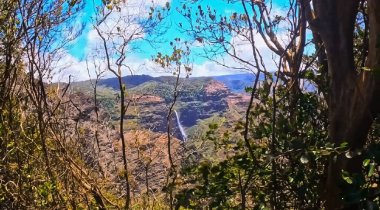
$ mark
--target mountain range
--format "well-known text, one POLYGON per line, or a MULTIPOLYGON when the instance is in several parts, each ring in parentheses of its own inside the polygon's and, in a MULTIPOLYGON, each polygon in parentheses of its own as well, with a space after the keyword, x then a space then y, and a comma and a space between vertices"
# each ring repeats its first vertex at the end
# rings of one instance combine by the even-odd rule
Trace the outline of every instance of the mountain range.
MULTIPOLYGON (((215 157, 214 144, 210 139, 222 139, 224 134, 235 135, 239 138, 239 132, 235 131, 238 122, 243 119, 250 96, 243 90, 252 83, 254 76, 245 74, 212 77, 181 78, 178 88, 178 97, 170 117, 168 117, 169 108, 173 101, 175 77, 153 77, 146 75, 125 76, 122 81, 127 85, 125 102, 128 106, 124 119, 124 134, 127 144, 128 161, 131 167, 132 175, 136 177, 133 192, 142 192, 145 186, 146 177, 149 177, 151 190, 160 193, 165 185, 167 171, 170 166, 167 153, 167 145, 168 141, 167 132, 168 124, 171 128, 173 154, 178 165, 184 155, 182 144, 201 152, 203 157, 215 157), (223 136, 219 138, 211 137, 210 134, 223 136), (145 174, 148 165, 149 173, 145 174)), ((66 105, 72 107, 66 112, 71 123, 72 135, 81 135, 80 147, 88 165, 97 161, 98 166, 108 179, 113 180, 116 184, 114 189, 118 189, 120 182, 119 174, 123 171, 122 166, 122 148, 119 131, 120 115, 120 98, 118 89, 119 85, 116 78, 98 80, 96 96, 99 105, 95 108, 93 81, 86 81, 73 83, 67 95, 69 99, 66 105)))
MULTIPOLYGON (((247 73, 243 74, 225 75, 220 76, 202 77, 192 77, 182 80, 188 80, 189 82, 196 81, 213 79, 222 83, 228 87, 231 91, 239 93, 244 92, 245 87, 251 86, 254 79, 254 75, 252 74, 247 73)), ((174 81, 174 77, 170 76, 153 77, 148 75, 133 75, 131 76, 126 76, 122 78, 123 83, 129 88, 132 88, 147 82, 157 82, 166 83, 170 81, 174 81)), ((118 83, 117 78, 109 78, 105 79, 101 79, 98 84, 106 87, 110 87, 118 90, 118 83)))
MULTIPOLYGON (((172 115, 171 124, 173 124, 173 135, 179 139, 184 139, 184 134, 180 132, 182 125, 190 139, 194 138, 204 133, 208 123, 215 121, 223 123, 225 127, 231 127, 233 122, 240 118, 244 112, 249 99, 249 95, 244 90, 252 84, 254 77, 252 74, 239 74, 235 75, 231 75, 208 77, 201 77, 181 78, 178 87, 178 97, 173 112, 178 113, 172 115)), ((168 125, 167 118, 169 104, 173 103, 173 97, 176 78, 167 76, 155 77, 147 75, 134 75, 121 78, 127 89, 127 95, 126 100, 128 100, 129 106, 125 117, 127 124, 126 128, 132 130, 141 128, 160 133, 165 133, 168 125)), ((117 78, 107 78, 98 81, 97 97, 100 103, 110 115, 116 126, 119 117, 118 96, 118 90, 119 86, 117 78)), ((74 90, 85 94, 90 97, 93 93, 90 81, 73 83, 74 90)))

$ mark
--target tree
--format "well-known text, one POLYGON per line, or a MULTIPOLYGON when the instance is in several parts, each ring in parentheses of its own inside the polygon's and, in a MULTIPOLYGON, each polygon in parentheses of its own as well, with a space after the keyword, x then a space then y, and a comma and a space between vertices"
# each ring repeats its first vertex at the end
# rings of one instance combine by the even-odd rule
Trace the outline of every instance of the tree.
POLYGON ((124 118, 131 101, 126 102, 127 88, 123 81, 123 71, 127 70, 133 75, 133 71, 126 61, 129 52, 133 50, 132 42, 145 39, 147 35, 159 36, 164 29, 159 29, 160 24, 165 16, 165 12, 170 9, 170 5, 166 3, 165 7, 158 9, 145 2, 135 2, 136 5, 132 4, 116 2, 104 2, 98 9, 98 15, 95 21, 94 26, 96 33, 100 39, 100 49, 104 50, 105 57, 106 69, 118 79, 120 101, 119 128, 119 134, 122 145, 123 161, 123 169, 122 174, 125 179, 125 208, 128 209, 131 207, 131 190, 128 163, 126 151, 127 144, 124 133, 124 118), (139 12, 144 13, 150 11, 148 16, 141 15, 139 12), (148 6, 151 6, 149 11, 148 6))
POLYGON ((96 206, 101 209, 105 208, 104 198, 98 188, 92 184, 84 169, 80 167, 70 155, 71 150, 64 146, 69 140, 61 138, 62 131, 57 124, 60 120, 62 98, 67 94, 67 87, 60 91, 52 91, 53 87, 47 85, 53 72, 53 65, 59 58, 58 53, 81 31, 73 30, 73 22, 84 3, 80 1, 55 1, 47 2, 32 0, 12 1, 3 1, 0 7, 0 71, 1 75, 0 88, 1 126, 0 139, 1 169, 0 204, 4 209, 37 208, 66 208, 70 205, 74 207, 79 203, 83 206, 84 197, 92 195, 96 206), (74 192, 85 190, 85 195, 76 197, 68 192, 75 187, 74 192), (64 40, 58 43, 56 39, 64 40))
MULTIPOLYGON (((271 141, 270 151, 273 156, 278 156, 287 152, 281 147, 280 139, 276 136, 284 132, 277 123, 281 117, 276 113, 283 113, 283 100, 289 100, 289 111, 292 131, 292 135, 298 138, 302 138, 298 115, 300 103, 298 100, 309 91, 299 91, 299 84, 311 83, 321 94, 321 103, 327 102, 329 127, 328 134, 330 143, 327 148, 337 148, 348 143, 348 153, 356 154, 352 159, 342 152, 330 154, 329 162, 326 166, 326 183, 321 178, 326 190, 320 193, 322 199, 326 201, 326 209, 337 209, 344 205, 341 198, 345 196, 342 189, 347 187, 339 187, 344 181, 346 174, 362 174, 362 168, 364 155, 359 155, 366 151, 369 131, 379 113, 380 107, 378 96, 379 90, 378 61, 379 17, 378 12, 379 6, 377 1, 342 1, 338 0, 328 1, 305 0, 301 1, 289 1, 284 15, 273 14, 272 1, 227 1, 240 6, 240 10, 228 17, 211 8, 198 5, 194 17, 194 11, 183 5, 182 13, 189 23, 189 28, 183 27, 194 39, 210 47, 207 52, 208 58, 226 66, 232 64, 220 62, 216 57, 224 53, 232 57, 240 66, 232 66, 238 69, 249 69, 256 72, 256 79, 263 73, 268 80, 271 71, 276 71, 273 83, 268 84, 272 90, 268 92, 272 97, 272 134, 267 134, 271 141), (255 46, 258 38, 255 33, 259 35, 270 50, 278 56, 277 69, 266 68, 262 58, 262 51, 255 46), (313 43, 316 51, 311 55, 305 55, 304 50, 308 43, 306 39, 309 32, 313 35, 313 43), (246 41, 247 48, 244 54, 239 54, 239 44, 236 40, 236 36, 246 41), (288 93, 282 96, 276 94, 281 91, 282 83, 286 88, 288 93), (285 33, 288 39, 279 38, 280 33, 285 33)), ((257 81, 251 89, 251 101, 246 114, 244 138, 247 150, 254 158, 251 141, 247 136, 249 125, 255 122, 250 120, 249 115, 252 109, 252 99, 264 100, 257 95, 257 81)), ((277 170, 278 164, 273 160, 272 165, 272 186, 271 197, 272 208, 276 207, 278 196, 275 188, 280 184, 277 176, 282 174, 277 170)), ((356 187, 352 185, 347 188, 352 189, 356 187)))
MULTIPOLYGON (((288 1, 286 11, 279 13, 274 12, 271 2, 253 1, 246 1, 227 1, 239 9, 232 11, 230 16, 214 9, 210 6, 204 6, 198 5, 196 9, 183 5, 181 12, 189 22, 181 25, 184 31, 188 32, 194 40, 202 43, 205 47, 205 57, 221 65, 231 68, 249 71, 256 75, 251 87, 247 89, 251 97, 244 117, 243 130, 243 137, 245 148, 249 155, 248 161, 256 167, 246 168, 247 177, 240 175, 242 183, 240 184, 241 208, 245 209, 247 204, 248 196, 255 197, 247 194, 252 188, 252 179, 258 175, 260 169, 252 169, 263 167, 264 162, 257 161, 259 152, 256 138, 266 139, 267 151, 270 155, 271 174, 270 181, 266 180, 266 175, 259 179, 268 183, 265 187, 269 189, 270 203, 271 208, 284 208, 283 203, 286 207, 285 195, 281 195, 284 191, 280 187, 284 181, 284 170, 295 162, 299 162, 299 158, 293 159, 295 151, 292 157, 285 155, 293 149, 289 145, 296 141, 305 142, 305 149, 313 145, 314 139, 310 141, 303 137, 304 133, 300 131, 305 119, 301 109, 308 97, 315 98, 305 93, 304 84, 314 83, 311 79, 304 79, 308 71, 312 74, 317 71, 308 69, 316 59, 312 56, 306 60, 304 54, 304 50, 309 43, 306 38, 307 25, 305 11, 305 6, 297 1, 292 0, 288 1), (279 164, 277 160, 285 157, 289 159, 289 164, 279 164), (262 42, 269 51, 259 47, 258 42, 262 42), (290 123, 284 123, 284 119, 289 113, 290 123), (264 57, 272 56, 273 62, 269 62, 264 57), (256 121, 260 121, 263 125, 258 126, 256 121), (260 131, 266 135, 254 134, 260 131), (261 114, 268 117, 263 118, 261 114), (290 137, 287 132, 291 133, 290 137)), ((323 112, 323 96, 320 101, 321 107, 313 106, 313 109, 321 109, 320 114, 323 112)), ((323 122, 322 114, 315 118, 323 122)), ((320 138, 323 144, 324 138, 320 138)))
MULTIPOLYGON (((353 151, 362 150, 366 143, 368 138, 368 132, 375 118, 380 113, 380 102, 379 98, 380 90, 380 80, 378 75, 379 69, 380 56, 378 47, 380 28, 380 17, 379 13, 380 7, 380 3, 374 0, 362 1, 342 1, 338 0, 330 1, 317 1, 302 1, 307 5, 308 15, 308 21, 312 30, 320 35, 326 51, 329 76, 328 105, 329 103, 329 137, 331 142, 335 144, 341 143, 345 141, 349 143, 349 148, 353 151), (354 56, 354 31, 360 3, 367 5, 365 13, 367 13, 369 19, 368 26, 369 28, 367 37, 363 40, 369 39, 368 55, 365 59, 365 68, 357 68, 354 56)), ((342 170, 352 173, 360 173, 362 158, 359 154, 350 160, 343 155, 339 155, 336 161, 331 157, 328 168, 328 176, 326 184, 326 209, 336 209, 342 207, 340 199, 341 190, 336 184, 340 182, 342 170)))
POLYGON ((172 147, 173 145, 173 114, 177 115, 175 108, 178 99, 180 95, 181 82, 180 77, 183 76, 189 77, 192 69, 189 62, 190 48, 187 42, 182 43, 180 38, 175 38, 174 42, 170 42, 170 46, 172 47, 173 51, 171 55, 162 55, 160 52, 154 60, 154 61, 159 64, 168 71, 171 71, 175 78, 174 86, 173 95, 169 104, 168 108, 168 112, 166 117, 167 129, 166 133, 167 137, 167 150, 170 167, 167 175, 167 179, 166 183, 165 190, 169 196, 169 204, 170 210, 173 210, 175 205, 174 206, 175 190, 176 186, 178 177, 178 167, 176 162, 173 157, 172 147))

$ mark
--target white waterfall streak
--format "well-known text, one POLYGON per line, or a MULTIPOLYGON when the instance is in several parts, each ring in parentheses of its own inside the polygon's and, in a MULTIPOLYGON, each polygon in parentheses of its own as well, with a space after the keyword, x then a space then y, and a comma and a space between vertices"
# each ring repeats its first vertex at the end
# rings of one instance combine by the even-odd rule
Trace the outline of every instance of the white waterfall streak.
POLYGON ((180 121, 179 116, 176 110, 174 110, 176 117, 177 123, 181 133, 183 140, 184 141, 188 140, 187 139, 187 136, 183 127, 180 121))

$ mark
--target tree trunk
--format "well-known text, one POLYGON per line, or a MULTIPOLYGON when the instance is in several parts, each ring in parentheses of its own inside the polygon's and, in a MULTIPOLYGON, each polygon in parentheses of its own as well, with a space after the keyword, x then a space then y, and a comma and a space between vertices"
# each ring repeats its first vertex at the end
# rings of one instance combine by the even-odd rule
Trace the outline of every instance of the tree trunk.
MULTIPOLYGON (((375 71, 379 66, 379 59, 380 53, 376 45, 379 41, 380 28, 379 25, 379 4, 378 0, 369 0, 370 34, 370 44, 369 55, 366 66, 374 70, 370 71, 362 71, 360 74, 355 71, 353 48, 353 35, 355 20, 357 13, 359 1, 355 0, 320 0, 315 2, 315 8, 318 22, 314 23, 325 45, 327 54, 329 73, 329 89, 328 93, 329 109, 329 133, 330 141, 337 146, 343 142, 348 142, 351 151, 361 150, 366 142, 369 129, 375 116, 379 111, 379 103, 376 97, 379 93, 379 83, 375 71)), ((342 181, 341 174, 342 170, 352 173, 361 173, 361 157, 359 156, 349 159, 343 155, 339 155, 336 159, 330 158, 327 177, 325 197, 326 203, 326 209, 339 209, 343 207, 342 198, 342 190, 339 186, 342 181)))
POLYGON ((380 54, 380 2, 377 0, 368 0, 369 16, 369 20, 370 18, 369 25, 370 29, 369 42, 369 52, 366 65, 372 69, 372 72, 367 72, 367 80, 371 81, 374 90, 371 107, 371 110, 374 115, 378 115, 380 112, 380 54))

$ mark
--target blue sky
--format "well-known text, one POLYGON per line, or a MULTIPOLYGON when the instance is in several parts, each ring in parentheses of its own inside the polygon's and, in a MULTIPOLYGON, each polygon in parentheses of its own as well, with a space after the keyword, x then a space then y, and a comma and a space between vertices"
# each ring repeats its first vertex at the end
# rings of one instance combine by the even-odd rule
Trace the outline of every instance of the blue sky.
POLYGON ((91 1, 86 1, 85 7, 83 11, 83 13, 80 17, 80 21, 84 24, 85 24, 85 27, 82 33, 73 44, 69 46, 69 53, 79 59, 84 59, 85 57, 85 53, 84 49, 86 48, 88 41, 88 34, 92 27, 91 24, 91 17, 95 15, 94 7, 95 9, 94 1, 98 4, 101 2, 98 0, 93 0, 95 1, 89 0, 91 1))
MULTIPOLYGON (((74 44, 70 46, 69 51, 72 55, 79 59, 85 59, 85 51, 82 49, 85 49, 88 43, 88 32, 92 29, 91 20, 95 13, 95 7, 101 4, 101 0, 96 0, 94 1, 87 1, 82 15, 81 16, 81 20, 85 25, 83 32, 80 37, 76 40, 74 44)), ((165 40, 170 41, 177 37, 185 37, 185 34, 181 32, 179 28, 177 27, 180 22, 185 24, 186 20, 182 16, 176 9, 178 8, 182 8, 183 2, 187 2, 184 0, 171 0, 170 4, 171 6, 171 10, 166 23, 170 24, 171 26, 162 38, 165 40)), ((204 8, 209 5, 214 9, 223 13, 232 10, 241 11, 241 7, 232 4, 228 4, 226 0, 204 0, 194 5, 200 4, 204 8)), ((139 52, 135 54, 142 58, 149 58, 153 55, 157 53, 158 51, 163 52, 170 53, 168 49, 168 42, 160 44, 155 45, 156 47, 159 46, 159 48, 154 48, 146 42, 139 41, 138 45, 140 45, 145 49, 144 52, 139 52)), ((187 4, 189 7, 193 5, 187 4)))
MULTIPOLYGON (((146 42, 140 41, 135 42, 134 44, 139 46, 140 50, 127 55, 127 57, 133 58, 134 61, 140 62, 149 60, 160 51, 164 54, 171 54, 171 48, 169 44, 174 38, 179 37, 183 40, 186 39, 186 34, 182 33, 178 27, 177 27, 180 22, 185 25, 186 21, 177 10, 177 8, 181 8, 184 3, 192 1, 180 0, 170 0, 171 10, 166 23, 172 25, 161 38, 163 42, 155 44, 153 47, 146 42)), ((82 64, 82 66, 75 69, 83 68, 83 64, 88 52, 88 49, 91 44, 89 40, 89 35, 93 29, 92 25, 92 19, 95 15, 95 7, 100 5, 101 0, 87 1, 84 9, 78 21, 85 25, 83 32, 72 45, 69 46, 68 51, 70 56, 72 56, 75 61, 82 64)), ((224 69, 217 66, 204 58, 196 56, 195 55, 202 51, 202 47, 196 47, 192 49, 193 53, 192 61, 200 68, 194 75, 201 76, 205 76, 216 73, 215 75, 234 73, 229 71, 228 69, 224 69), (218 69, 213 73, 210 69, 218 69)), ((195 4, 186 3, 187 7, 202 5, 202 8, 206 8, 207 5, 216 10, 222 14, 227 14, 236 11, 241 13, 244 12, 240 3, 236 4, 227 3, 229 0, 201 0, 195 4)), ((288 0, 274 0, 274 6, 280 8, 285 6, 288 0)), ((156 73, 142 72, 145 74, 149 74, 156 75, 156 73)), ((157 1, 167 1, 165 0, 154 0, 157 1)), ((146 0, 149 2, 152 0, 146 0)), ((270 57, 269 53, 267 57, 270 57)))

